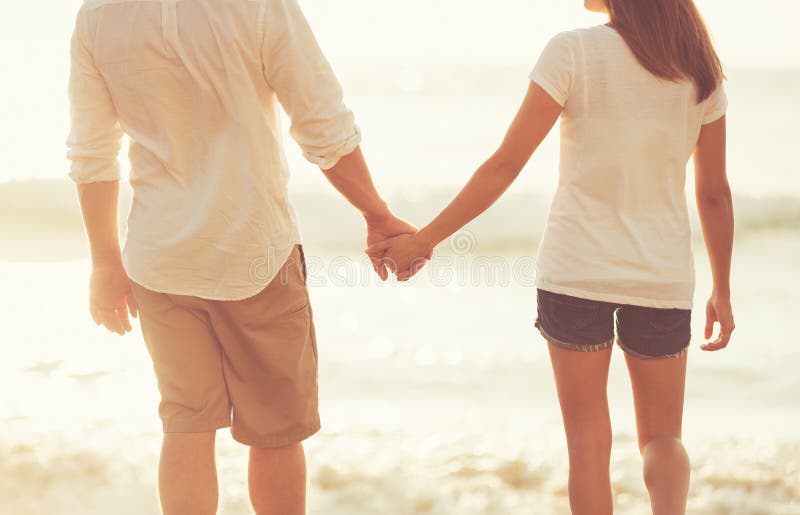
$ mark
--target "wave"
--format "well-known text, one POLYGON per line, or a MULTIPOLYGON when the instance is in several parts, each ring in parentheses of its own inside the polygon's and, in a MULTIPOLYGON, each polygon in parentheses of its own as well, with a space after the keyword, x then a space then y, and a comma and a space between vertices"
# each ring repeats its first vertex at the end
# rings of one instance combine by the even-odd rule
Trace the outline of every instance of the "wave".
MULTIPOLYGON (((35 245, 49 245, 48 255, 55 253, 54 258, 83 253, 83 225, 73 183, 67 179, 13 181, 0 184, 0 227, 4 235, 0 259, 10 254, 24 256, 35 245), (53 250, 53 241, 64 247, 53 250)), ((550 199, 542 192, 510 192, 495 206, 468 227, 475 239, 477 252, 497 251, 534 248, 541 233, 550 199)), ((322 250, 359 252, 363 245, 363 224, 356 212, 332 191, 293 191, 292 199, 298 213, 305 242, 322 250)), ((800 196, 756 196, 735 195, 735 204, 737 231, 743 233, 770 230, 799 230, 800 226, 800 196)), ((426 190, 403 190, 387 196, 394 210, 414 223, 421 224, 433 216, 452 199, 457 189, 440 187, 426 190)), ((130 210, 131 192, 127 183, 122 183, 120 198, 120 223, 124 230, 126 213, 130 210)), ((696 231, 699 227, 696 214, 692 208, 692 223, 696 231)))
MULTIPOLYGON (((323 433, 308 442, 311 512, 329 515, 416 515, 543 514, 548 515, 568 513, 567 470, 563 445, 545 445, 546 436, 498 447, 491 439, 477 439, 457 434, 426 436, 361 430, 323 433)), ((0 475, 5 479, 0 487, 0 512, 21 515, 59 514, 63 515, 138 514, 158 513, 155 481, 158 435, 127 435, 138 443, 122 454, 112 438, 103 446, 91 444, 92 439, 79 440, 51 434, 35 442, 30 434, 22 440, 0 441, 0 475)), ((756 515, 795 515, 800 507, 800 487, 795 479, 800 462, 798 443, 730 438, 706 440, 692 447, 693 471, 689 503, 689 513, 756 515)), ((647 512, 649 505, 641 474, 641 461, 632 435, 615 436, 615 451, 611 465, 617 513, 632 515, 647 512)), ((233 515, 250 513, 246 493, 244 451, 225 436, 219 439, 219 463, 221 470, 221 513, 233 515)))

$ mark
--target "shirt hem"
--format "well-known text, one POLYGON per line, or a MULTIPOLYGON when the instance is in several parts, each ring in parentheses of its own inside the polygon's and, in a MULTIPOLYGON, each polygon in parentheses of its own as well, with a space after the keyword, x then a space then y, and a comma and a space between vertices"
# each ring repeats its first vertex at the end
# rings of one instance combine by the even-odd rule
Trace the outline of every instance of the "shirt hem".
POLYGON ((201 290, 186 290, 178 288, 170 288, 156 285, 148 281, 144 281, 136 278, 135 273, 131 273, 127 263, 127 258, 123 261, 126 272, 130 280, 151 291, 165 294, 183 296, 190 296, 213 301, 228 301, 226 302, 241 301, 256 296, 268 286, 271 281, 275 278, 291 256, 291 251, 300 241, 296 241, 288 245, 289 252, 281 262, 276 264, 274 271, 274 276, 263 284, 258 284, 258 288, 254 291, 243 295, 226 296, 215 294, 210 294, 201 290))
POLYGON ((645 307, 661 309, 686 309, 691 310, 693 307, 693 301, 682 301, 658 299, 602 293, 583 290, 550 284, 542 284, 537 280, 536 285, 539 289, 553 293, 572 296, 590 300, 645 307))

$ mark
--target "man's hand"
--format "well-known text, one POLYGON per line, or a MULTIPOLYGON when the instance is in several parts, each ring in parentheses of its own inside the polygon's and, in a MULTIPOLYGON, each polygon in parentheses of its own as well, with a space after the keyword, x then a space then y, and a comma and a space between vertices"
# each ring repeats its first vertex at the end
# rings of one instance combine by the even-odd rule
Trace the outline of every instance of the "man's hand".
POLYGON ((132 330, 128 312, 135 318, 138 314, 138 307, 131 291, 130 280, 124 268, 121 263, 104 265, 94 265, 90 281, 90 312, 95 323, 104 325, 109 331, 122 335, 132 330))
MULTIPOLYGON (((385 216, 366 217, 367 227, 368 232, 367 237, 367 244, 369 247, 397 236, 416 233, 417 229, 413 226, 402 220, 392 215, 383 215, 385 216)), ((367 254, 371 259, 373 267, 382 280, 386 281, 388 277, 387 267, 382 258, 383 252, 370 253, 368 249, 367 254)))
POLYGON ((93 267, 90 282, 90 313, 96 324, 103 325, 110 331, 123 335, 132 328, 126 310, 130 310, 130 314, 136 317, 139 312, 131 292, 130 280, 122 264, 117 227, 117 207, 119 187, 119 180, 78 183, 77 190, 89 241, 93 267))
POLYGON ((714 294, 708 302, 706 310, 706 322, 704 334, 705 339, 708 340, 712 339, 715 324, 719 324, 720 328, 717 338, 713 341, 709 341, 700 348, 705 351, 718 351, 727 347, 731 339, 731 335, 735 327, 731 304, 729 296, 719 296, 714 294))

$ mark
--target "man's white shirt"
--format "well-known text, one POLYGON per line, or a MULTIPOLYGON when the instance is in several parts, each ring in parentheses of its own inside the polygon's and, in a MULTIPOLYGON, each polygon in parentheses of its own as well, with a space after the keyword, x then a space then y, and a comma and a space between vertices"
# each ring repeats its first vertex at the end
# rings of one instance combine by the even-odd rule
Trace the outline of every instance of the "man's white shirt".
POLYGON ((344 105, 342 89, 295 0, 87 0, 79 12, 72 41, 69 91, 72 121, 68 144, 72 180, 80 184, 121 179, 118 158, 123 133, 130 137, 131 184, 134 191, 122 261, 131 279, 154 291, 220 300, 239 300, 255 295, 274 278, 301 237, 288 195, 288 170, 282 143, 278 103, 291 118, 290 132, 308 160, 327 170, 356 148, 362 138, 351 111, 344 105))

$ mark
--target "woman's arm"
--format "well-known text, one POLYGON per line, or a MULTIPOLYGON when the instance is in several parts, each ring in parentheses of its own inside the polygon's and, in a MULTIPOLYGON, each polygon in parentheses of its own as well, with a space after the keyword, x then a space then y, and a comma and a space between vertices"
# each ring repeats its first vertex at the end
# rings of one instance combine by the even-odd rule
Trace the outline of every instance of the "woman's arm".
POLYGON ((367 252, 372 256, 384 256, 385 262, 393 272, 400 274, 401 278, 411 275, 419 269, 434 247, 492 206, 510 186, 517 177, 534 152, 552 128, 562 111, 562 107, 535 82, 531 82, 526 96, 501 145, 494 155, 477 170, 468 183, 448 206, 429 224, 414 236, 402 236, 370 247, 367 252))
POLYGON ((734 231, 734 219, 732 197, 726 174, 726 117, 702 127, 694 155, 695 165, 695 185, 698 210, 713 278, 713 288, 712 295, 707 305, 705 336, 707 340, 711 339, 715 323, 720 324, 720 333, 716 340, 700 347, 704 350, 711 351, 721 350, 727 346, 735 326, 730 299, 730 277, 734 231))

